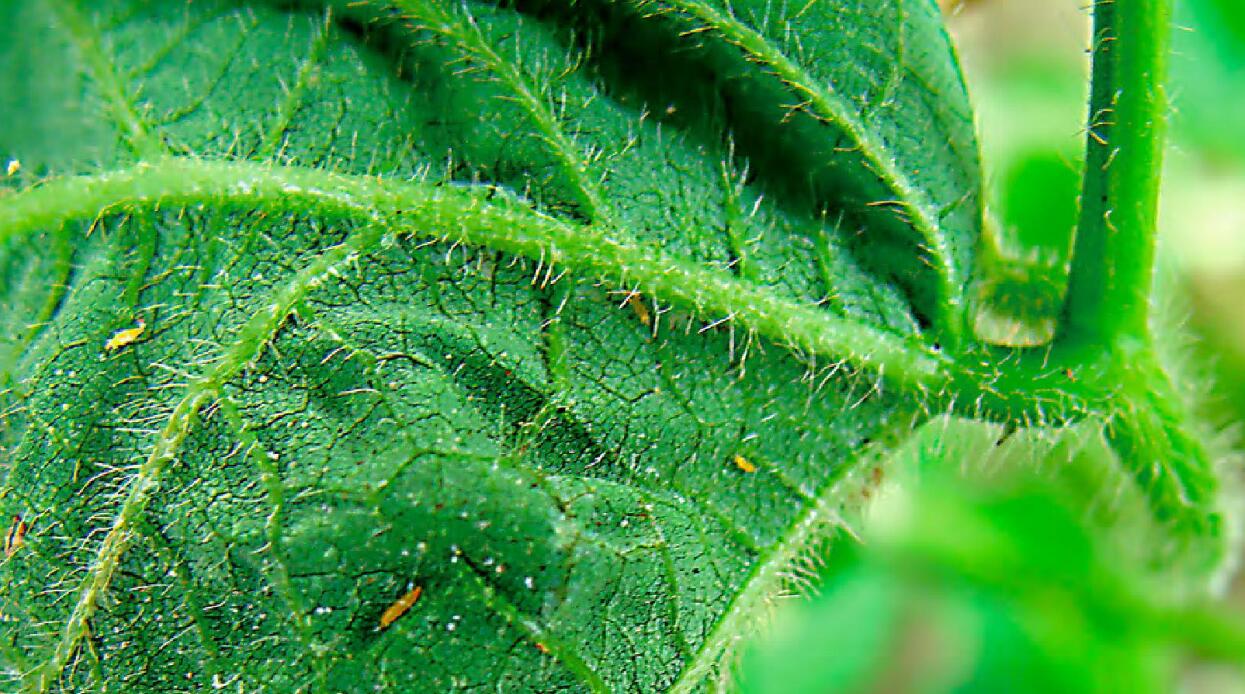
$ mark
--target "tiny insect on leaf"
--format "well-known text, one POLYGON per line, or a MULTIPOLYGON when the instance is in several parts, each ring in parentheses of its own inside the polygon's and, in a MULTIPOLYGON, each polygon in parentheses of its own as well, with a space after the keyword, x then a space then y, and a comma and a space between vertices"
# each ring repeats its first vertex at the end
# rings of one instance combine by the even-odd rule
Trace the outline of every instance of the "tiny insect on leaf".
POLYGON ((4 542, 4 553, 6 558, 11 557, 24 545, 24 538, 28 529, 28 524, 19 516, 14 516, 12 523, 5 535, 4 542))
POLYGON ((417 602, 423 591, 422 586, 415 586, 386 609, 382 614, 379 621, 379 629, 385 629, 402 616, 417 602))
POLYGON ((108 340, 105 345, 105 350, 110 352, 120 349, 133 343, 142 335, 145 330, 146 325, 144 319, 138 318, 134 327, 123 329, 113 334, 108 340))
POLYGON ((652 318, 650 310, 644 303, 642 296, 637 293, 630 293, 626 301, 642 325, 649 327, 652 325, 652 318))
POLYGON ((733 458, 733 462, 738 469, 746 473, 754 473, 758 470, 755 465, 742 455, 736 454, 733 458))

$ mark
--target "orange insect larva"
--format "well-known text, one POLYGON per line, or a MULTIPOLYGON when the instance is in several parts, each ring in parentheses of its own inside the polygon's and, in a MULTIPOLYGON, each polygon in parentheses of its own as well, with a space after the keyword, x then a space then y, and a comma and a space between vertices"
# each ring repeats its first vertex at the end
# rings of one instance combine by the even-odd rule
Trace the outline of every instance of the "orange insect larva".
POLYGON ((628 295, 626 302, 631 308, 633 312, 641 323, 647 327, 651 327, 652 323, 652 318, 650 310, 644 303, 642 296, 638 293, 633 292, 628 295))
POLYGON ((105 350, 110 352, 115 350, 120 349, 133 343, 140 337, 145 330, 146 324, 142 318, 138 318, 134 327, 123 329, 116 332, 105 344, 105 350))
POLYGON ((756 465, 751 462, 742 455, 736 453, 733 457, 733 463, 738 469, 746 473, 755 473, 757 469, 756 465))
POLYGON ((4 539, 4 553, 6 558, 11 557, 24 545, 24 538, 28 530, 28 525, 20 516, 14 515, 12 524, 6 533, 4 539))
POLYGON ((385 629, 411 609, 411 608, 418 600, 422 593, 422 586, 415 586, 386 609, 382 614, 379 621, 379 629, 385 629))

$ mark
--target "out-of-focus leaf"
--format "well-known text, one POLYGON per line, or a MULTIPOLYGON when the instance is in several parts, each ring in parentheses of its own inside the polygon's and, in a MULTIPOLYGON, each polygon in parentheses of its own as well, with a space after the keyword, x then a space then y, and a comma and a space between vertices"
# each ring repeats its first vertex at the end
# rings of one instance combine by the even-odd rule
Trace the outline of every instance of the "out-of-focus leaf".
POLYGON ((926 432, 899 455, 898 467, 921 477, 908 494, 895 487, 879 504, 872 532, 857 562, 830 577, 820 598, 794 606, 780 617, 774 638, 748 655, 743 666, 744 689, 748 694, 846 692, 1166 692, 1175 687, 1186 650, 1179 640, 1198 641, 1199 621, 1174 629, 1169 616, 1181 608, 1137 597, 1155 592, 1140 577, 1147 574, 1121 546, 1135 536, 1124 531, 1103 533, 1104 523, 1128 519, 1130 501, 1108 512, 1074 490, 1077 470, 1104 469, 1084 457, 1107 453, 1088 432, 1058 440, 1008 437, 1000 443, 998 430, 948 419, 940 432, 926 432))
POLYGON ((1245 122, 1245 5, 1236 0, 1179 0, 1176 4, 1176 28, 1173 38, 1170 85, 1175 105, 1173 131, 1175 138, 1186 147, 1195 147, 1205 156, 1214 160, 1242 161, 1245 157, 1245 141, 1240 125, 1245 122))

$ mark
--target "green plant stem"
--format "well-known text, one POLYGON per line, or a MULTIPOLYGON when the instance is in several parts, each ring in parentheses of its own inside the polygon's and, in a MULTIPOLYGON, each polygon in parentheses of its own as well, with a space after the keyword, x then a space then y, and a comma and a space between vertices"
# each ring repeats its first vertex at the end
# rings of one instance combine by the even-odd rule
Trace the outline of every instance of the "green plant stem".
POLYGON ((1159 181, 1168 106, 1164 82, 1172 0, 1098 0, 1094 7, 1093 73, 1081 207, 1060 339, 1105 344, 1124 336, 1144 340, 1148 335, 1149 300, 1152 281, 1159 181))

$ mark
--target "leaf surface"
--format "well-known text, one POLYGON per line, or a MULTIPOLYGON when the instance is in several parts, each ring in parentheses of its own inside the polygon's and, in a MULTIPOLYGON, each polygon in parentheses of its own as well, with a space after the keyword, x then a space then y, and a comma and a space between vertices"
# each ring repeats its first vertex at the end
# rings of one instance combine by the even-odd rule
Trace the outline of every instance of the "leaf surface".
POLYGON ((979 215, 975 145, 964 90, 932 2, 828 2, 781 10, 693 3, 398 3, 330 8, 234 2, 159 3, 35 1, 1 9, 0 154, 23 165, 0 189, 0 296, 7 324, 0 347, 0 440, 4 453, 0 516, 28 523, 24 543, 0 562, 0 685, 7 690, 365 691, 387 686, 417 690, 651 691, 708 687, 803 556, 829 540, 857 498, 851 476, 917 418, 940 340, 957 340, 979 215), (385 627, 381 615, 418 586, 419 598, 385 627), (110 337, 143 321, 134 341, 107 350, 110 337))

